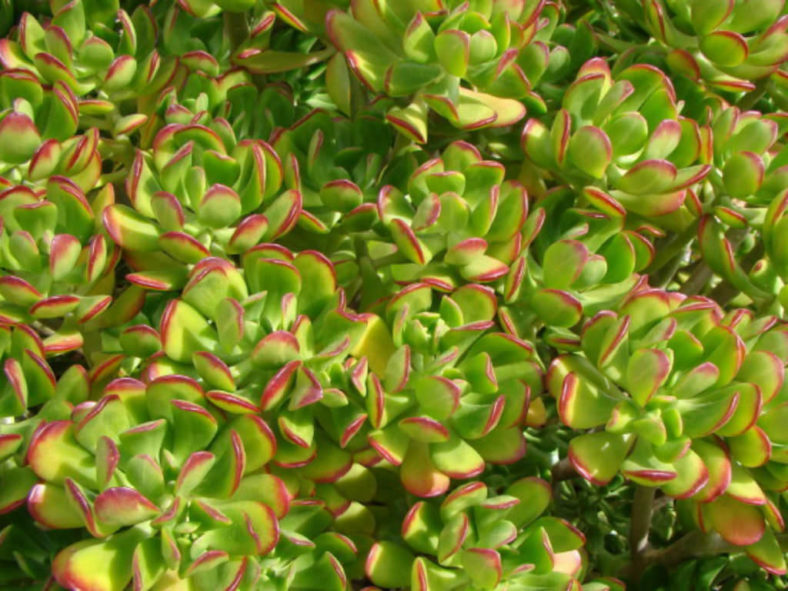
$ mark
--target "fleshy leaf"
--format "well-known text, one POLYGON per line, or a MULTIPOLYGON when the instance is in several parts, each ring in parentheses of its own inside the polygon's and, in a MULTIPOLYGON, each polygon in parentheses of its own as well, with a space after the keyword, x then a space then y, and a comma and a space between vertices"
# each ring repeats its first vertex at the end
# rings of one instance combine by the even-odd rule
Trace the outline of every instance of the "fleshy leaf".
POLYGON ((746 546, 757 543, 764 534, 765 524, 763 516, 759 508, 742 503, 727 495, 723 495, 708 505, 708 510, 711 522, 715 530, 729 543, 739 546, 746 546))
POLYGON ((571 439, 569 450, 569 458, 576 470, 587 479, 597 485, 607 484, 618 472, 625 458, 631 447, 632 441, 630 437, 604 432, 584 434, 571 439))
POLYGON ((414 556, 404 547, 388 541, 380 541, 372 545, 367 556, 365 564, 365 573, 373 583, 385 588, 408 587, 410 580, 410 571, 414 556))

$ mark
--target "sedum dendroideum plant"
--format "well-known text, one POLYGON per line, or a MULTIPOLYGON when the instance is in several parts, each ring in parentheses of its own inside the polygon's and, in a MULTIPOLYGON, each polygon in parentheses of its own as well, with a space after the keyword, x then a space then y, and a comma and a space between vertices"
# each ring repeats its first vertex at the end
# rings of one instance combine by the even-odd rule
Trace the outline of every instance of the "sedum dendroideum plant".
POLYGON ((479 591, 764 590, 788 588, 788 380, 788 4, 775 0, 0 0, 0 588, 87 591, 387 591, 479 591))

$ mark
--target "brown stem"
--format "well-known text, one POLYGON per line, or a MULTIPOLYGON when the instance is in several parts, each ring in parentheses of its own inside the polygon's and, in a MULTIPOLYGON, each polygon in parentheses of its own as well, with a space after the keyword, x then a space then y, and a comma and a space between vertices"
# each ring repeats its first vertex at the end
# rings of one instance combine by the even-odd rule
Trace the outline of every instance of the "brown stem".
POLYGON ((697 222, 689 225, 679 234, 675 234, 665 239, 659 241, 656 245, 656 252, 654 258, 646 271, 651 275, 673 262, 678 257, 680 261, 680 257, 692 241, 696 238, 698 225, 697 222))
POLYGON ((667 506, 672 502, 673 502, 673 498, 666 495, 661 495, 655 499, 653 506, 653 512, 656 512, 667 506))
POLYGON ((639 486, 635 490, 632 508, 629 541, 631 559, 635 576, 639 576, 643 569, 644 563, 643 559, 649 545, 649 534, 653 510, 655 493, 656 489, 653 487, 639 486))
POLYGON ((743 111, 750 110, 766 92, 768 82, 768 78, 763 78, 756 82, 756 87, 742 98, 739 102, 738 106, 743 111))
POLYGON ((551 478, 554 483, 571 479, 579 475, 578 474, 572 465, 568 458, 563 458, 551 468, 551 478))
POLYGON ((697 530, 686 535, 667 547, 662 549, 649 551, 642 557, 647 564, 660 564, 666 567, 671 567, 691 557, 711 556, 726 552, 737 551, 741 549, 726 542, 716 533, 705 534, 697 530))
POLYGON ((55 330, 39 321, 33 321, 32 326, 41 333, 46 336, 51 336, 57 333, 55 330))
POLYGON ((723 307, 727 305, 730 301, 741 293, 739 289, 732 284, 727 280, 723 280, 709 293, 709 297, 715 301, 719 306, 723 307))
POLYGON ((245 13, 241 13, 224 11, 224 23, 225 33, 229 42, 230 50, 231 54, 235 52, 248 38, 249 34, 249 27, 245 13))
MULTIPOLYGON (((699 530, 695 530, 685 535, 665 548, 648 550, 642 554, 638 570, 633 561, 622 569, 621 576, 628 578, 638 575, 646 568, 657 563, 666 568, 672 567, 690 558, 719 555, 725 553, 734 553, 743 551, 741 547, 730 544, 724 540, 716 533, 704 533, 699 530)), ((779 534, 777 539, 783 551, 788 551, 788 534, 779 534)))
POLYGON ((680 288, 681 293, 689 296, 696 295, 701 292, 713 275, 712 271, 705 262, 699 261, 696 265, 691 275, 680 288))

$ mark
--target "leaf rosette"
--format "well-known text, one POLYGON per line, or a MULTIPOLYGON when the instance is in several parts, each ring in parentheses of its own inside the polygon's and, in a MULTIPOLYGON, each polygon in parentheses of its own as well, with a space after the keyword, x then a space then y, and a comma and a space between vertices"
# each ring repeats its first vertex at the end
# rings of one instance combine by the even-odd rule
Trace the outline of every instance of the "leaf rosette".
POLYGON ((133 580, 139 588, 151 588, 170 571, 193 578, 197 586, 239 579, 248 586, 259 574, 258 558, 272 551, 279 538, 279 519, 286 514, 290 499, 282 482, 261 470, 276 450, 274 438, 266 423, 258 417, 239 417, 226 421, 211 407, 198 383, 184 376, 172 375, 145 384, 132 378, 121 378, 109 383, 101 399, 75 405, 69 419, 41 422, 27 448, 27 462, 38 479, 27 499, 28 510, 40 525, 54 529, 85 528, 93 538, 67 547, 54 559, 54 577, 65 587, 84 586, 113 590, 133 580))
MULTIPOLYGON (((775 324, 775 317, 758 318, 744 311, 725 314, 710 300, 643 288, 624 300, 619 312, 602 311, 586 323, 581 334, 581 353, 559 356, 552 362, 545 378, 563 424, 586 433, 573 437, 569 449, 569 461, 582 476, 599 486, 608 483, 619 473, 641 486, 660 487, 667 496, 692 502, 703 530, 717 530, 727 542, 746 548, 756 560, 773 545, 770 532, 761 544, 767 522, 778 532, 784 527, 768 490, 782 490, 771 474, 782 472, 782 435, 773 429, 781 408, 784 379, 784 327, 775 324), (742 522, 725 515, 741 514, 742 522)), ((768 568, 783 569, 782 561, 768 562, 768 568)))
MULTIPOLYGON (((12 185, 0 193, 0 211, 3 221, 0 231, 0 316, 5 324, 34 323, 45 339, 44 347, 48 355, 62 354, 80 348, 87 334, 96 330, 101 322, 112 323, 111 317, 104 315, 112 304, 115 285, 114 269, 120 253, 105 235, 97 222, 97 214, 103 206, 114 201, 112 186, 108 184, 88 197, 77 184, 65 176, 55 175, 48 178, 45 187, 30 188, 26 185, 12 185)), ((85 139, 98 134, 86 134, 85 139)))
MULTIPOLYGON (((161 33, 157 43, 164 54, 170 57, 183 56, 174 62, 176 68, 183 66, 211 77, 240 68, 254 74, 277 75, 320 64, 336 52, 332 46, 316 47, 323 43, 285 9, 280 10, 277 2, 270 11, 263 2, 252 0, 185 0, 181 2, 156 3, 148 8, 161 33)), ((306 82, 295 77, 290 80, 301 84, 306 82)))
POLYGON ((280 192, 283 177, 280 159, 269 144, 261 140, 236 140, 233 130, 223 118, 213 119, 205 112, 195 118, 188 111, 185 124, 183 109, 168 110, 167 123, 156 133, 151 151, 137 150, 125 188, 132 206, 117 203, 103 210, 102 219, 107 232, 123 250, 125 259, 134 272, 126 277, 132 283, 148 290, 171 291, 185 286, 189 270, 206 258, 214 256, 228 257, 242 253, 264 240, 277 238, 287 233, 297 223, 302 207, 302 196, 296 188, 280 192))
POLYGON ((508 465, 515 462, 525 455, 524 427, 541 423, 545 410, 539 397, 543 374, 540 362, 529 343, 494 330, 494 319, 497 306, 494 293, 485 286, 470 284, 439 296, 429 284, 413 284, 392 297, 386 305, 386 317, 391 328, 392 352, 379 379, 373 378, 371 390, 367 392, 368 415, 371 429, 367 436, 379 459, 398 467, 399 477, 406 490, 419 497, 428 498, 444 494, 449 488, 452 479, 471 479, 482 473, 488 464, 508 465))
POLYGON ((513 264, 505 282, 503 294, 507 305, 501 309, 500 316, 508 331, 516 335, 526 335, 540 325, 550 327, 545 337, 557 350, 570 350, 579 344, 577 337, 569 329, 585 318, 592 316, 601 310, 613 308, 627 296, 644 278, 641 274, 653 260, 655 249, 652 242, 656 236, 665 235, 661 230, 628 213, 610 194, 589 186, 578 195, 564 186, 550 191, 540 200, 527 225, 532 236, 527 259, 513 264))
POLYGON ((439 157, 424 162, 413 172, 402 190, 392 185, 387 185, 380 190, 377 201, 377 213, 386 233, 386 244, 369 243, 370 258, 375 266, 380 266, 378 259, 384 258, 392 264, 386 270, 395 282, 402 283, 418 281, 430 283, 441 289, 451 289, 464 283, 494 283, 507 275, 528 244, 528 201, 526 189, 518 181, 506 180, 504 167, 498 162, 484 159, 475 147, 465 141, 456 141, 449 145, 439 157), (394 261, 388 256, 397 253, 394 261))
POLYGON ((760 305, 767 305, 780 293, 785 281, 785 267, 780 240, 775 238, 782 235, 780 228, 785 199, 785 185, 788 178, 788 151, 779 139, 785 126, 785 117, 763 115, 755 111, 742 112, 735 106, 717 112, 711 126, 714 136, 714 162, 718 172, 710 180, 716 190, 713 211, 701 218, 698 233, 700 251, 707 265, 728 283, 760 305))
MULTIPOLYGON (((372 314, 358 315, 346 308, 343 292, 337 285, 330 262, 314 250, 294 255, 279 245, 261 244, 244 254, 242 272, 223 259, 207 258, 197 264, 180 298, 163 302, 152 314, 160 319, 157 330, 136 322, 146 322, 144 314, 132 319, 122 331, 116 331, 117 371, 140 375, 146 380, 166 379, 171 374, 188 375, 200 385, 214 410, 227 416, 262 417, 270 424, 277 452, 266 469, 284 482, 291 497, 303 502, 304 520, 329 526, 336 517, 340 533, 358 533, 357 513, 369 514, 356 498, 367 499, 366 492, 347 492, 376 486, 356 453, 370 446, 360 434, 367 421, 370 402, 364 399, 372 379, 368 367, 380 368, 389 353, 385 340, 377 344, 382 322, 372 314)), ((293 552, 309 543, 296 540, 293 552)), ((363 533, 373 533, 364 526, 363 533)))
MULTIPOLYGON (((57 378, 47 359, 46 346, 32 329, 24 325, 10 326, 0 324, 0 340, 2 353, 3 371, 0 393, 0 515, 13 514, 14 510, 24 505, 30 490, 39 480, 25 459, 29 442, 38 428, 46 421, 66 418, 75 404, 83 403, 90 396, 90 375, 84 367, 74 364, 57 378)), ((7 532, 0 536, 0 546, 6 534, 18 539, 18 534, 11 533, 13 518, 9 519, 7 532)), ((19 565, 24 569, 24 563, 15 558, 19 565)), ((43 560, 43 556, 38 556, 35 561, 43 560)))
POLYGON ((500 2, 452 2, 446 4, 429 0, 412 3, 364 1, 351 3, 350 13, 334 10, 327 13, 326 30, 334 45, 343 53, 349 67, 369 90, 403 99, 403 106, 392 107, 387 114, 388 121, 408 138, 421 143, 427 141, 427 112, 435 111, 456 127, 468 130, 491 126, 506 126, 518 122, 525 114, 525 106, 518 99, 522 99, 540 109, 545 105, 531 86, 545 70, 549 53, 544 42, 548 40, 561 15, 556 4, 533 1, 520 3, 500 2))
POLYGON ((654 224, 676 231, 685 228, 698 214, 700 206, 694 187, 710 173, 711 144, 709 134, 702 133, 697 121, 680 115, 677 98, 672 83, 663 72, 651 65, 639 64, 628 67, 614 77, 605 61, 595 57, 585 63, 563 96, 562 107, 549 125, 536 117, 526 123, 521 139, 524 152, 533 165, 553 172, 558 178, 579 190, 586 188, 607 190, 614 203, 654 224))
POLYGON ((408 588, 421 591, 444 589, 538 589, 553 590, 579 588, 579 579, 585 567, 585 559, 582 551, 585 541, 584 535, 564 520, 542 515, 552 499, 549 484, 539 478, 522 478, 513 482, 497 495, 482 482, 472 482, 455 488, 440 500, 417 502, 411 506, 402 523, 401 541, 381 541, 374 544, 367 555, 365 570, 369 579, 382 588, 408 588))
POLYGON ((94 11, 82 1, 64 3, 55 1, 50 3, 53 16, 49 22, 40 22, 30 13, 23 13, 15 38, 0 39, 0 63, 8 70, 28 71, 44 84, 62 83, 79 98, 98 91, 102 96, 86 98, 81 103, 80 113, 88 115, 104 115, 114 112, 116 108, 112 101, 136 97, 137 91, 158 92, 170 79, 177 64, 171 60, 163 63, 154 47, 157 25, 149 9, 140 6, 130 15, 115 3, 94 11))
POLYGON ((755 4, 741 0, 694 0, 690 2, 680 2, 668 0, 626 0, 616 3, 652 35, 667 52, 666 61, 674 72, 717 90, 734 93, 753 90, 758 80, 772 76, 785 61, 788 54, 788 22, 784 15, 784 3, 780 0, 762 0, 755 4))
POLYGON ((332 255, 331 243, 343 243, 347 236, 370 230, 376 220, 374 202, 382 175, 389 178, 398 174, 411 172, 410 163, 391 158, 389 154, 395 135, 383 120, 384 101, 377 101, 364 110, 363 114, 353 119, 343 117, 323 109, 315 109, 288 128, 279 130, 272 142, 283 163, 285 177, 293 180, 302 194, 304 206, 297 227, 310 234, 294 239, 307 244, 319 243, 327 254, 332 255))
POLYGON ((83 136, 75 136, 78 122, 78 102, 72 91, 60 81, 46 89, 29 70, 9 70, 0 71, 0 104, 3 108, 3 115, 0 121, 0 137, 3 143, 0 152, 0 172, 8 182, 39 181, 54 173, 65 174, 79 183, 85 191, 92 188, 99 176, 101 165, 100 159, 89 150, 84 153, 77 145, 83 136))
POLYGON ((358 383, 368 364, 349 356, 368 336, 375 317, 347 312, 329 261, 314 251, 294 255, 280 246, 267 244, 245 253, 243 273, 224 259, 208 258, 198 263, 180 299, 170 300, 160 312, 159 331, 130 320, 124 328, 108 332, 104 339, 114 362, 95 375, 93 385, 107 383, 98 401, 79 404, 71 413, 40 426, 27 450, 28 463, 43 483, 33 489, 27 508, 49 527, 84 527, 100 541, 80 543, 63 551, 55 562, 56 578, 67 586, 91 583, 110 590, 131 580, 144 588, 165 588, 184 578, 197 588, 214 588, 236 579, 250 590, 260 580, 278 581, 295 589, 345 588, 344 564, 355 563, 355 542, 339 533, 326 531, 336 518, 340 528, 355 534, 353 513, 362 506, 340 497, 333 483, 344 477, 341 489, 346 495, 366 469, 354 463, 353 452, 368 445, 362 438, 352 441, 366 419, 362 397, 352 389, 348 369, 358 383), (109 571, 89 573, 84 565, 105 554, 120 557, 109 571), (56 512, 67 496, 83 521, 56 512), (102 482, 98 471, 112 472, 102 482), (58 459, 51 459, 49 450, 58 450, 58 459), (284 517, 291 500, 296 508, 284 517))

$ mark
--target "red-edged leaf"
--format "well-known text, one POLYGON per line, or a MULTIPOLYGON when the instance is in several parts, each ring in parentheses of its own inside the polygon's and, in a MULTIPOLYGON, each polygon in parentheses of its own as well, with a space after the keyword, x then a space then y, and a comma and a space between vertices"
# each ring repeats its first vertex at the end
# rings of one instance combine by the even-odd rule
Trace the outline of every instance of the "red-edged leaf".
POLYGON ((96 497, 94 504, 94 509, 99 520, 108 525, 119 527, 131 525, 150 519, 159 514, 159 509, 149 500, 132 488, 124 487, 116 487, 105 490, 96 497))
POLYGON ((760 540, 765 530, 765 523, 761 510, 757 507, 742 503, 727 495, 723 495, 708 505, 708 513, 711 524, 714 528, 727 542, 739 546, 745 546, 754 544, 760 540))

